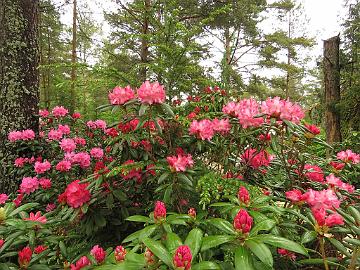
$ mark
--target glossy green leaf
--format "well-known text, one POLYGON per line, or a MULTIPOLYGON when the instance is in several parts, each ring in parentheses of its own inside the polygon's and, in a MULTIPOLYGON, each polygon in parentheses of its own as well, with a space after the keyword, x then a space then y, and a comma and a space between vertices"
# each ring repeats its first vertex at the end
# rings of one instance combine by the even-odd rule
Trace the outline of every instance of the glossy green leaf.
POLYGON ((235 252, 235 269, 238 270, 255 270, 253 266, 252 258, 250 253, 245 247, 241 246, 237 248, 235 252))
POLYGON ((209 261, 202 261, 202 262, 192 265, 191 269, 194 270, 220 270, 221 268, 216 263, 209 261))
POLYGON ((317 233, 314 231, 305 231, 301 238, 301 243, 304 244, 314 241, 317 237, 317 233))
POLYGON ((271 267, 273 266, 273 259, 272 254, 268 247, 263 243, 257 241, 251 240, 247 240, 245 243, 245 244, 261 261, 267 265, 271 267))
POLYGON ((253 240, 260 241, 271 245, 277 247, 282 248, 305 255, 309 255, 306 249, 302 246, 288 239, 281 237, 267 234, 263 234, 250 238, 253 240))
POLYGON ((211 248, 216 247, 225 243, 227 243, 234 240, 235 238, 235 236, 225 235, 213 235, 209 236, 203 237, 201 249, 201 251, 204 251, 211 248))
POLYGON ((232 224, 226 220, 219 218, 213 218, 208 221, 208 223, 214 226, 219 229, 228 234, 235 234, 235 231, 232 224))
POLYGON ((172 267, 172 258, 169 252, 168 251, 161 243, 154 240, 150 238, 147 238, 143 240, 143 242, 154 254, 156 256, 167 265, 167 266, 172 267))
POLYGON ((189 233, 185 241, 185 245, 189 246, 193 256, 193 258, 196 256, 199 251, 201 247, 203 236, 203 232, 199 229, 197 228, 193 228, 189 233))
POLYGON ((275 225, 276 224, 274 220, 268 219, 264 219, 266 220, 263 220, 258 223, 252 228, 250 232, 250 236, 256 235, 259 231, 268 231, 272 229, 275 225))
POLYGON ((29 203, 25 204, 17 208, 8 215, 8 217, 10 217, 14 216, 19 213, 23 211, 25 211, 29 209, 31 209, 39 205, 39 203, 29 203))
POLYGON ((151 221, 152 220, 148 217, 139 215, 133 215, 135 216, 131 216, 127 218, 126 219, 126 220, 136 222, 142 222, 146 223, 151 221))
POLYGON ((178 246, 182 245, 182 242, 179 236, 176 234, 172 232, 168 233, 167 232, 166 238, 166 242, 165 240, 166 247, 171 254, 174 253, 174 252, 178 246))

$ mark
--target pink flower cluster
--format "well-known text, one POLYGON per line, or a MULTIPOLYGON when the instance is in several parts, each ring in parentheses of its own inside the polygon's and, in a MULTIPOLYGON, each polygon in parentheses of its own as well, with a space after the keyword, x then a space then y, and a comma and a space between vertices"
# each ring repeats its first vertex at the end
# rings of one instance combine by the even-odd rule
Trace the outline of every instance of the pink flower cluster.
POLYGON ((250 201, 250 195, 247 189, 243 186, 242 185, 239 189, 238 194, 238 199, 240 203, 247 205, 249 205, 250 201))
POLYGON ((193 163, 192 157, 190 154, 186 155, 182 154, 178 154, 177 156, 170 156, 166 158, 168 163, 173 170, 178 172, 181 171, 186 171, 186 168, 191 167, 192 167, 194 162, 193 163))
POLYGON ((57 170, 61 172, 65 172, 71 170, 72 166, 72 163, 68 160, 61 160, 61 161, 57 163, 56 168, 55 166, 56 170, 57 170))
POLYGON ((9 132, 8 136, 8 140, 12 142, 18 141, 21 140, 33 140, 35 137, 35 133, 33 130, 29 129, 25 130, 19 131, 13 131, 9 132))
POLYGON ((290 251, 285 249, 280 248, 277 250, 278 254, 279 254, 284 257, 286 257, 291 260, 295 261, 296 260, 296 256, 295 253, 291 252, 290 251))
POLYGON ((5 204, 5 203, 8 199, 9 198, 7 194, 3 193, 1 193, 0 196, 0 204, 5 204))
POLYGON ((89 190, 86 189, 88 185, 87 183, 80 183, 79 184, 80 180, 76 180, 74 181, 68 185, 63 194, 59 195, 59 200, 62 201, 66 201, 67 204, 73 208, 77 208, 80 207, 91 199, 91 195, 89 191, 89 190))
POLYGON ((360 161, 360 155, 356 153, 355 153, 348 149, 349 150, 342 151, 338 153, 337 152, 337 157, 340 161, 341 160, 346 163, 358 164, 360 161))
POLYGON ((231 126, 229 122, 229 119, 222 119, 220 120, 216 118, 213 120, 205 119, 200 121, 194 120, 191 124, 189 129, 189 133, 195 135, 203 140, 209 140, 209 142, 214 135, 216 131, 220 133, 223 134, 230 132, 231 126))
POLYGON ((103 157, 104 153, 103 149, 102 149, 98 147, 94 147, 96 148, 92 148, 90 151, 90 155, 94 158, 97 159, 101 159, 103 157))
POLYGON ((66 138, 61 140, 60 145, 61 149, 65 152, 73 152, 76 148, 76 144, 74 140, 70 138, 66 138))
POLYGON ((115 261, 120 262, 124 261, 126 256, 126 249, 122 246, 117 246, 114 251, 114 253, 115 261))
POLYGON ((235 217, 233 223, 234 229, 239 232, 243 234, 249 233, 252 227, 253 221, 252 217, 251 217, 245 209, 240 209, 240 210, 235 217))
POLYGON ((154 217, 155 221, 157 220, 161 220, 166 218, 166 213, 167 213, 165 204, 164 203, 160 201, 156 201, 155 206, 154 213, 154 217))
POLYGON ((20 185, 20 192, 23 193, 29 194, 33 192, 39 188, 39 181, 37 177, 25 177, 22 179, 22 183, 20 185))
MULTIPOLYGON (((26 163, 32 164, 33 163, 36 161, 35 157, 28 158, 18 157, 20 158, 16 158, 14 164, 17 167, 23 167, 25 164, 26 163)), ((40 160, 39 158, 38 160, 40 160)))
POLYGON ((58 118, 66 116, 68 114, 68 110, 66 109, 62 106, 57 106, 53 108, 52 113, 54 117, 58 118))
POLYGON ((149 81, 145 81, 140 87, 137 91, 137 96, 138 94, 139 99, 142 103, 149 104, 162 103, 164 102, 166 97, 165 94, 164 86, 160 85, 158 82, 150 83, 149 81))
POLYGON ((45 216, 42 216, 40 211, 37 211, 39 212, 35 212, 37 213, 35 214, 31 212, 29 215, 29 218, 25 218, 23 219, 29 221, 38 222, 44 224, 48 221, 47 220, 45 216))
POLYGON ((90 155, 86 152, 79 152, 72 155, 71 154, 71 159, 70 161, 75 164, 79 164, 81 168, 85 168, 89 167, 91 163, 91 159, 90 155))
POLYGON ((104 262, 106 257, 106 253, 103 248, 99 247, 99 245, 95 245, 90 252, 90 253, 95 259, 98 264, 102 264, 104 262))
POLYGON ((191 269, 192 254, 190 249, 189 246, 185 245, 180 245, 176 250, 173 257, 173 263, 175 267, 175 269, 187 270, 191 269))
POLYGON ((355 191, 355 187, 352 185, 344 182, 339 178, 335 177, 335 175, 334 174, 330 174, 330 175, 326 177, 326 183, 330 185, 332 187, 336 187, 340 189, 348 191, 349 193, 353 193, 355 191))
POLYGON ((28 265, 29 266, 31 259, 33 253, 30 247, 27 246, 22 249, 22 250, 18 252, 18 262, 21 269, 27 269, 28 265))
POLYGON ((107 123, 103 120, 98 119, 98 120, 93 121, 89 121, 85 124, 91 129, 100 129, 105 130, 107 125, 105 124, 107 123))
POLYGON ((233 102, 229 102, 228 104, 224 106, 222 110, 224 113, 238 118, 239 122, 242 126, 243 128, 254 127, 260 126, 264 121, 263 117, 258 117, 260 113, 259 109, 259 105, 257 101, 255 99, 249 98, 251 99, 245 99, 241 100, 237 103, 233 102))
POLYGON ((317 182, 323 182, 324 180, 324 175, 323 171, 319 166, 315 165, 305 164, 304 166, 304 170, 306 171, 304 175, 305 175, 305 177, 312 181, 317 182))
POLYGON ((91 265, 91 261, 85 256, 82 256, 75 264, 71 264, 71 266, 70 264, 71 270, 79 270, 87 266, 90 266, 91 265))
POLYGON ((44 162, 36 161, 34 167, 35 172, 38 174, 42 174, 51 169, 51 165, 49 161, 45 160, 44 162))
POLYGON ((267 152, 266 150, 262 150, 258 151, 257 149, 251 148, 247 148, 241 157, 242 161, 254 169, 257 169, 262 166, 269 166, 270 162, 272 161, 274 157, 267 152))
POLYGON ((110 92, 108 96, 111 104, 114 105, 121 105, 134 98, 135 97, 135 93, 134 92, 129 85, 124 88, 117 86, 110 92))
POLYGON ((269 98, 265 101, 262 102, 261 107, 261 113, 266 114, 270 117, 272 117, 276 118, 280 120, 287 120, 295 123, 299 123, 305 116, 305 114, 301 107, 297 104, 291 102, 287 100, 281 100, 280 97, 276 97, 272 98, 269 98))

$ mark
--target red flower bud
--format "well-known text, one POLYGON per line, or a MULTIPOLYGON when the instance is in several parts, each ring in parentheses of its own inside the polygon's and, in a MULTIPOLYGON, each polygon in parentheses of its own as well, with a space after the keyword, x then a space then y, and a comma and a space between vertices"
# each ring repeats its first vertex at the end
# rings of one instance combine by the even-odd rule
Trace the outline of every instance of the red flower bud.
POLYGON ((114 253, 115 259, 117 262, 121 262, 125 260, 126 253, 127 253, 124 247, 122 246, 117 246, 115 249, 114 253))
POLYGON ((250 203, 250 196, 248 190, 243 186, 242 185, 239 189, 238 194, 238 198, 240 203, 247 205, 250 203))
POLYGON ((181 245, 183 246, 179 246, 175 252, 173 259, 173 264, 174 262, 175 269, 188 270, 191 268, 192 255, 191 252, 190 248, 186 245, 181 245))
POLYGON ((240 210, 237 214, 234 219, 233 225, 236 231, 237 231, 244 234, 250 232, 253 223, 253 219, 252 218, 245 209, 240 209, 240 210))
POLYGON ((154 219, 156 220, 165 219, 166 217, 166 207, 164 203, 160 201, 157 201, 155 204, 154 215, 154 219))

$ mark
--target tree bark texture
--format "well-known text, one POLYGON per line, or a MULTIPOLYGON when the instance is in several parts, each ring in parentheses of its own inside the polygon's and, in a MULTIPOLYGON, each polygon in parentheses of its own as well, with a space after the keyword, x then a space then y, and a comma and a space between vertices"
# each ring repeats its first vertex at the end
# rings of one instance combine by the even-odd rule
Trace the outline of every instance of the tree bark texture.
POLYGON ((340 142, 341 140, 340 117, 339 112, 336 107, 336 106, 340 100, 340 73, 339 54, 339 50, 340 40, 339 36, 336 36, 324 41, 324 73, 325 95, 325 103, 326 109, 325 113, 326 135, 327 143, 331 144, 335 142, 340 142))
POLYGON ((38 0, 0 0, 0 193, 5 192, 11 192, 17 189, 19 180, 14 173, 9 168, 9 164, 13 164, 16 157, 16 144, 11 144, 7 143, 7 135, 9 131, 16 130, 33 129, 36 133, 38 129, 39 76, 38 68, 39 58, 37 39, 38 33, 38 0))
POLYGON ((149 31, 149 11, 151 7, 151 0, 145 0, 144 5, 145 3, 145 13, 144 20, 142 26, 142 35, 143 35, 141 39, 141 53, 140 51, 141 64, 142 66, 140 70, 140 77, 141 81, 145 81, 147 78, 147 67, 149 51, 148 38, 147 36, 149 31))
POLYGON ((71 102, 70 111, 72 114, 75 110, 76 104, 76 94, 75 90, 76 82, 76 74, 77 54, 77 50, 76 52, 77 44, 77 0, 73 0, 73 16, 72 37, 72 54, 71 61, 72 65, 71 72, 71 102))

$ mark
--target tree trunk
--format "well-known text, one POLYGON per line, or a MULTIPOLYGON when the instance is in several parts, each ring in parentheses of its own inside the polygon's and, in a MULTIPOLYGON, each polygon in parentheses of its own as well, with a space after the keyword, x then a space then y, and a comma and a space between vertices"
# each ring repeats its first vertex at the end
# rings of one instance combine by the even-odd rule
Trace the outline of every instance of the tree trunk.
POLYGON ((230 28, 228 25, 225 29, 224 34, 224 41, 225 53, 223 62, 223 66, 222 75, 225 88, 229 88, 230 84, 230 79, 231 59, 231 43, 230 28))
POLYGON ((341 141, 340 118, 338 110, 336 106, 340 100, 340 75, 339 54, 339 50, 340 40, 339 36, 336 36, 324 41, 324 73, 325 95, 325 102, 326 110, 325 114, 326 134, 326 139, 329 144, 341 141))
POLYGON ((12 192, 17 190, 19 180, 9 167, 14 162, 16 150, 15 144, 7 144, 7 135, 9 131, 16 130, 33 129, 36 133, 38 130, 38 116, 39 88, 39 74, 38 70, 39 58, 39 53, 37 41, 38 29, 38 0, 0 0, 0 98, 0 192, 12 192))
POLYGON ((142 66, 140 70, 140 77, 141 81, 145 81, 147 78, 147 67, 146 65, 148 61, 148 53, 149 55, 148 46, 148 36, 147 38, 149 27, 149 10, 151 6, 151 0, 145 0, 145 12, 144 19, 142 27, 142 35, 143 35, 141 39, 141 54, 140 52, 141 64, 142 66))
POLYGON ((72 65, 71 72, 71 91, 70 98, 71 96, 70 105, 70 111, 72 114, 75 110, 76 104, 76 94, 75 89, 76 77, 76 73, 77 53, 76 49, 77 47, 77 0, 73 0, 73 17, 72 38, 72 56, 71 61, 72 65))

